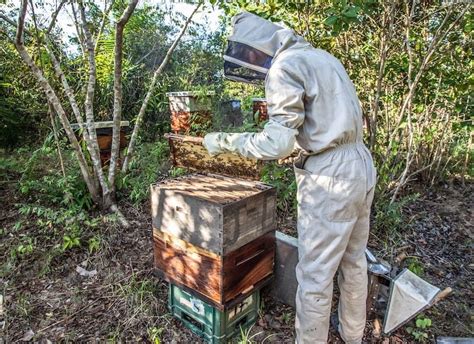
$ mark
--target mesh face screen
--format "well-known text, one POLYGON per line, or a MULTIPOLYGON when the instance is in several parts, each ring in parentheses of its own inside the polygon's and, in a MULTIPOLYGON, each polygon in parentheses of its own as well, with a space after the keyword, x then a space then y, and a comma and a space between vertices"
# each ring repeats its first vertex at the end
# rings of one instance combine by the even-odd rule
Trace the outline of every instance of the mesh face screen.
POLYGON ((232 57, 244 62, 260 67, 266 68, 270 68, 272 60, 272 56, 268 55, 265 53, 259 50, 242 43, 232 41, 228 41, 227 51, 226 49, 225 55, 232 57))
POLYGON ((266 74, 256 71, 250 69, 228 61, 224 61, 224 73, 227 78, 231 80, 236 81, 250 83, 261 84, 265 80, 266 74))

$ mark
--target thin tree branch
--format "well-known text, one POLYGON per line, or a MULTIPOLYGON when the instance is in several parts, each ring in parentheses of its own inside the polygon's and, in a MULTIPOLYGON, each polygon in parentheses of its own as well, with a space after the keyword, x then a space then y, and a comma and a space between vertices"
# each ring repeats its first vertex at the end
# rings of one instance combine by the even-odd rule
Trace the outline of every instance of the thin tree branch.
MULTIPOLYGON (((59 142, 56 125, 53 113, 54 111, 50 101, 47 99, 48 107, 48 113, 50 118, 54 139, 56 146, 60 163, 62 173, 64 178, 66 177, 66 174, 62 154, 60 147, 59 142)), ((31 12, 35 30, 36 37, 37 53, 39 57, 41 53, 41 45, 40 47, 41 41, 38 25, 34 8, 33 0, 30 0, 31 12)), ((44 66, 41 58, 39 59, 40 63, 41 69, 44 70, 44 66)))
POLYGON ((62 0, 59 4, 55 11, 53 13, 51 21, 46 31, 46 34, 49 34, 55 26, 58 15, 63 6, 67 1, 68 0, 62 0))
MULTIPOLYGON (((3 14, 0 13, 0 19, 2 19, 9 24, 15 27, 15 28, 17 27, 17 23, 9 18, 3 14)), ((25 31, 26 33, 26 30, 25 31)))
POLYGON ((97 54, 99 42, 101 36, 105 27, 106 20, 111 9, 112 9, 114 2, 114 0, 112 0, 108 8, 106 5, 107 1, 105 1, 104 6, 104 11, 102 20, 101 25, 98 32, 96 37, 95 38, 95 53, 97 54))
POLYGON ((54 111, 52 106, 49 101, 48 104, 48 112, 49 114, 52 127, 54 138, 56 145, 57 150, 60 163, 61 170, 64 178, 66 178, 66 174, 65 170, 64 163, 58 137, 56 125, 54 118, 53 111, 54 111))
POLYGON ((393 132, 389 137, 389 142, 386 155, 388 158, 390 150, 393 146, 394 138, 398 132, 401 123, 414 95, 416 88, 421 77, 429 64, 432 56, 439 44, 446 36, 458 22, 466 12, 470 6, 466 6, 466 7, 447 29, 444 33, 441 32, 451 14, 451 8, 449 8, 448 12, 444 18, 443 21, 437 30, 429 47, 428 48, 427 53, 423 59, 420 67, 409 89, 408 93, 405 97, 402 105, 398 113, 396 126, 394 127, 393 132))
POLYGON ((123 50, 123 34, 125 26, 130 18, 137 5, 138 0, 131 0, 129 4, 116 24, 115 40, 114 73, 114 97, 113 120, 113 133, 111 151, 111 156, 109 166, 108 180, 112 193, 115 194, 115 174, 117 162, 120 152, 120 125, 122 113, 122 72, 123 50))
POLYGON ((87 50, 84 43, 84 35, 80 25, 79 22, 78 16, 74 5, 74 1, 72 1, 71 4, 71 9, 72 11, 74 24, 77 36, 81 49, 84 61, 85 60, 87 60, 86 55, 86 50, 87 50))
POLYGON ((376 92, 373 104, 373 111, 372 120, 370 121, 369 144, 370 149, 373 149, 375 147, 377 128, 379 105, 381 95, 383 78, 385 71, 385 65, 387 57, 388 50, 387 45, 387 41, 390 41, 393 25, 394 14, 396 2, 392 2, 390 8, 389 12, 384 12, 383 23, 381 30, 381 35, 379 51, 380 53, 380 58, 379 67, 376 84, 376 92), (387 20, 388 22, 388 27, 386 31, 385 29, 387 26, 387 20))
POLYGON ((167 64, 170 58, 181 38, 184 34, 194 15, 201 6, 202 2, 200 2, 195 8, 191 14, 186 21, 177 37, 173 43, 168 50, 163 60, 157 70, 155 71, 151 82, 139 112, 137 116, 134 128, 122 167, 122 172, 126 173, 128 166, 130 160, 133 155, 135 144, 147 106, 153 92, 155 88, 158 77, 160 75, 167 64))

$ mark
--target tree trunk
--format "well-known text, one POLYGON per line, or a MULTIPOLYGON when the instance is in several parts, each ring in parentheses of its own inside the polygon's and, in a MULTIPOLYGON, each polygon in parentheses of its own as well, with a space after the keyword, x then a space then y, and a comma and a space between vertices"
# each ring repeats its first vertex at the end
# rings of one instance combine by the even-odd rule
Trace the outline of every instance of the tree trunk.
POLYGON ((110 190, 102 168, 100 158, 94 119, 94 113, 93 104, 95 92, 96 74, 96 68, 94 47, 86 18, 84 5, 82 1, 79 1, 80 12, 82 24, 82 27, 84 34, 85 45, 89 63, 89 79, 87 85, 85 104, 86 125, 90 139, 90 143, 92 146, 90 150, 92 163, 100 184, 102 190, 103 198, 102 206, 105 208, 109 208, 111 204, 108 204, 110 198, 109 194, 110 190))
POLYGON ((111 151, 111 156, 109 166, 108 180, 112 199, 115 199, 115 175, 116 167, 120 153, 120 126, 122 110, 122 71, 123 49, 123 34, 124 28, 131 16, 139 0, 132 0, 120 18, 116 25, 114 61, 114 97, 113 120, 113 133, 111 151))

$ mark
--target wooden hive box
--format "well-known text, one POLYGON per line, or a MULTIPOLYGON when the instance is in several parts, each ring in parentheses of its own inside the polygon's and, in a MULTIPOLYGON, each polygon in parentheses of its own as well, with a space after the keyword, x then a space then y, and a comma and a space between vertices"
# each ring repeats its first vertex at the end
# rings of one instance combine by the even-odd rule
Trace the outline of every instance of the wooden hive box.
POLYGON ((260 182, 245 180, 217 175, 192 174, 184 177, 166 180, 151 186, 151 198, 152 222, 153 228, 221 256, 231 252, 270 231, 274 231, 276 227, 276 192, 274 188, 260 182))
POLYGON ((207 94, 199 94, 195 92, 171 92, 166 94, 169 100, 171 115, 171 127, 174 133, 188 133, 192 132, 202 134, 209 130, 212 125, 212 116, 211 112, 212 102, 212 96, 216 93, 212 92, 208 92, 207 94))
POLYGON ((275 249, 275 236, 273 231, 265 234, 249 243, 226 255, 221 256, 178 239, 154 228, 153 232, 154 248, 154 263, 159 275, 167 281, 188 289, 202 296, 202 298, 220 310, 228 309, 236 302, 252 293, 271 280, 273 273, 275 249))
POLYGON ((155 184, 151 187, 154 252, 155 266, 168 281, 194 290, 219 309, 223 309, 233 300, 252 292, 271 278, 273 270, 275 247, 276 208, 275 190, 267 185, 257 182, 214 175, 204 175, 195 174, 155 184))

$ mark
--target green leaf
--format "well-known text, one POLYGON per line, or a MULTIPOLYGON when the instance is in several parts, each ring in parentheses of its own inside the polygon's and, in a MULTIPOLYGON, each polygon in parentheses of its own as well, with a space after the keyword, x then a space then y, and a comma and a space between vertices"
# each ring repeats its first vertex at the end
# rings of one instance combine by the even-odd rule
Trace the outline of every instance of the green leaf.
POLYGON ((343 12, 343 14, 345 17, 352 18, 357 18, 358 14, 360 8, 356 6, 353 6, 343 12))
POLYGON ((339 17, 335 15, 331 15, 333 16, 328 17, 324 22, 325 25, 332 26, 338 21, 339 17))

